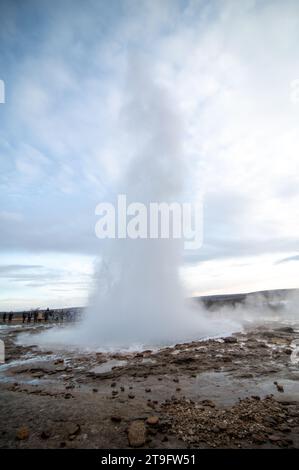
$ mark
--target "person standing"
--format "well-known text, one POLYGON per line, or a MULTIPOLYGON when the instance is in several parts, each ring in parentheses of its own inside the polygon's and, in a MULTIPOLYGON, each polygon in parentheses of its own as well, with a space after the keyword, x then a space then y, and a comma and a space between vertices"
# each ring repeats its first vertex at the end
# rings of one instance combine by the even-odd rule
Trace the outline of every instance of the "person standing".
POLYGON ((26 312, 23 312, 22 317, 22 323, 25 323, 26 321, 27 316, 26 312))
POLYGON ((9 314, 8 321, 10 324, 12 322, 14 314, 12 313, 14 312, 10 312, 9 314))
POLYGON ((44 313, 44 321, 47 322, 49 317, 49 309, 48 307, 44 313))
POLYGON ((6 317, 7 315, 5 311, 3 314, 2 320, 5 324, 6 322, 6 317))

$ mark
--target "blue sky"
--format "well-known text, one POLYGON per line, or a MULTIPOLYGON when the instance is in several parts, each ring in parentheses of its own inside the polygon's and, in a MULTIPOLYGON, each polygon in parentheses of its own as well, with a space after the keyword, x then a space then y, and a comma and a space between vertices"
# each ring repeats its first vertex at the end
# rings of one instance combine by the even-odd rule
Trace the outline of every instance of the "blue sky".
POLYGON ((86 303, 95 260, 102 250, 94 233, 96 204, 118 192, 118 182, 128 163, 135 137, 124 134, 122 110, 127 97, 125 78, 129 61, 141 53, 156 81, 170 91, 180 112, 184 128, 183 144, 186 163, 186 189, 204 192, 204 245, 196 255, 185 255, 182 277, 190 294, 243 291, 267 288, 297 287, 299 203, 298 148, 299 103, 292 93, 292 83, 299 78, 299 5, 297 1, 175 1, 29 1, 10 1, 0 3, 0 79, 5 81, 6 103, 0 105, 0 309, 42 306, 82 305, 86 303))

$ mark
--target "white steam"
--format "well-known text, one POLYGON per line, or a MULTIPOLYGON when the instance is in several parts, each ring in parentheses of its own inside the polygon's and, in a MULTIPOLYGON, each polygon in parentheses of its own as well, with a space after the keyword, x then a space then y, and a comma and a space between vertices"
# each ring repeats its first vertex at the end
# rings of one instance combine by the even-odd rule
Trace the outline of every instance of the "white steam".
MULTIPOLYGON (((182 246, 181 241, 166 239, 142 239, 132 240, 127 238, 111 240, 103 245, 103 251, 90 301, 82 322, 74 328, 64 328, 59 331, 50 330, 35 338, 34 342, 68 344, 94 348, 126 348, 141 345, 162 345, 210 336, 227 334, 239 326, 225 319, 213 320, 206 315, 203 308, 187 303, 179 279, 178 271, 181 264, 182 246)), ((126 194, 128 202, 141 202, 145 204, 152 202, 170 202, 179 201, 182 196, 188 170, 182 145, 184 129, 174 105, 175 101, 151 76, 151 72, 141 60, 135 60, 130 63, 127 84, 127 102, 122 109, 121 118, 124 133, 131 137, 132 148, 124 148, 123 158, 129 161, 118 188, 119 192, 126 194)))

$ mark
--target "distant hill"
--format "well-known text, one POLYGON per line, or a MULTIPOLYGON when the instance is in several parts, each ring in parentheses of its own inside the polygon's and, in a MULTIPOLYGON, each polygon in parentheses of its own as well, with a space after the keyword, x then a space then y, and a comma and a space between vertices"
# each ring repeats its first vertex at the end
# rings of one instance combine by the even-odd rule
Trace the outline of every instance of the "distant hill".
POLYGON ((232 305, 239 304, 243 302, 247 299, 258 297, 263 298, 267 302, 273 301, 274 302, 279 302, 287 299, 291 295, 298 293, 299 295, 299 289, 278 289, 276 290, 268 290, 251 292, 239 294, 226 294, 206 296, 202 296, 194 297, 194 299, 198 301, 203 302, 206 307, 218 306, 227 304, 232 305))

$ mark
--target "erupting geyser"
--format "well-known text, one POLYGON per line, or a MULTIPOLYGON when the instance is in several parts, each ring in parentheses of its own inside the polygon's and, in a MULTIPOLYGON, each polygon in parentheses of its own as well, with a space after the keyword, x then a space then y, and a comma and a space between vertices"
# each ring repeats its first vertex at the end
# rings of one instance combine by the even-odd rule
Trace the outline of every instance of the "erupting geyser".
MULTIPOLYGON (((71 328, 64 328, 57 331, 52 329, 40 335, 39 342, 67 344, 97 348, 127 348, 139 345, 163 345, 212 335, 230 333, 232 329, 231 322, 211 320, 198 306, 193 306, 186 302, 179 280, 178 270, 181 263, 182 245, 181 241, 170 239, 131 239, 127 238, 101 242, 102 254, 89 304, 81 323, 71 328)), ((171 202, 178 201, 182 194, 187 169, 182 146, 183 127, 169 94, 150 77, 149 70, 144 67, 144 63, 135 62, 130 65, 127 84, 128 100, 121 113, 121 119, 124 120, 125 131, 132 139, 132 148, 125 149, 122 158, 130 160, 119 186, 119 193, 126 194, 128 201, 137 201, 147 205, 151 202, 171 202)))

